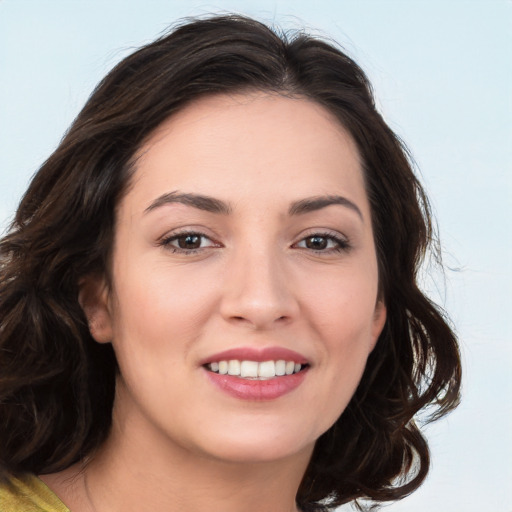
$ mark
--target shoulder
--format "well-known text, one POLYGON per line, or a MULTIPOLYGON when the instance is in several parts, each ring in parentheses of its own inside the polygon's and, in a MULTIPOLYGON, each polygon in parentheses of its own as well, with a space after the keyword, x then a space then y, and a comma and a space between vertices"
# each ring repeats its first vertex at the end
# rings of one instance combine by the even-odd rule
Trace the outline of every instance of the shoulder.
POLYGON ((40 479, 33 475, 25 475, 18 478, 11 476, 4 482, 0 483, 0 512, 71 512, 59 499, 40 479))

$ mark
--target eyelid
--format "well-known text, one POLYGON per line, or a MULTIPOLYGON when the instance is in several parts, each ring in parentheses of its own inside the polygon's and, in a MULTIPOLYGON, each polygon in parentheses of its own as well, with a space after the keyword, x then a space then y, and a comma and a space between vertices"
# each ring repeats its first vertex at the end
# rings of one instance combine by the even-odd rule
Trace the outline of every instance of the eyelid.
POLYGON ((340 232, 328 229, 312 228, 305 233, 301 233, 299 240, 292 245, 292 247, 319 254, 323 253, 325 254, 341 252, 350 250, 352 247, 350 240, 347 236, 340 233, 340 232), (325 238, 334 242, 337 246, 324 249, 314 249, 306 247, 299 247, 299 244, 305 242, 308 238, 312 238, 314 237, 325 238))
POLYGON ((189 255, 197 253, 212 248, 222 247, 222 244, 217 241, 211 236, 205 233, 203 230, 190 227, 183 227, 167 233, 157 240, 157 245, 171 252, 180 254, 189 255), (201 246, 201 247, 186 249, 188 248, 182 248, 172 245, 172 242, 186 236, 196 236, 202 239, 212 242, 206 246, 201 246))

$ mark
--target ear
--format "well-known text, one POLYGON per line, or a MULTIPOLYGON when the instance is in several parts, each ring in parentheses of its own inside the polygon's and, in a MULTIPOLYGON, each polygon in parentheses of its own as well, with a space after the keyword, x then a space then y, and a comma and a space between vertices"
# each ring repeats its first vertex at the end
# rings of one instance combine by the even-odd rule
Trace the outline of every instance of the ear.
POLYGON ((384 327, 386 321, 387 315, 387 309, 385 304, 383 300, 379 299, 376 304, 374 312, 372 330, 372 340, 370 348, 370 352, 374 349, 380 335, 384 327))
POLYGON ((78 301, 83 310, 88 322, 90 333, 95 340, 100 343, 108 343, 112 341, 113 333, 111 313, 109 303, 109 289, 106 283, 105 278, 97 275, 89 275, 79 280, 79 288, 78 301))

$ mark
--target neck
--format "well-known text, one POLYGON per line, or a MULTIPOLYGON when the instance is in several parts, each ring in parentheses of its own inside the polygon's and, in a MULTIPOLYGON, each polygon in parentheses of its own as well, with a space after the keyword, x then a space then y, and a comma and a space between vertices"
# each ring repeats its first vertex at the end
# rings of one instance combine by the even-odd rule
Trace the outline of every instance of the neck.
POLYGON ((297 512, 295 497, 312 452, 312 447, 284 459, 260 462, 242 461, 227 461, 203 455, 172 443, 163 443, 159 438, 160 434, 139 436, 130 423, 121 423, 114 420, 111 436, 86 467, 84 471, 84 489, 93 512, 114 512, 132 510, 143 512, 158 510, 173 512, 185 510, 192 512, 240 512, 258 512, 262 510, 276 512, 297 512))
POLYGON ((193 457, 189 455, 175 456, 170 460, 163 460, 144 453, 121 453, 107 445, 86 468, 84 474, 87 491, 95 512, 136 510, 140 512, 159 510, 174 512, 185 510, 192 512, 240 512, 258 512, 262 510, 276 512, 297 512, 295 497, 310 454, 304 454, 302 464, 298 464, 296 458, 268 463, 236 463, 193 457))

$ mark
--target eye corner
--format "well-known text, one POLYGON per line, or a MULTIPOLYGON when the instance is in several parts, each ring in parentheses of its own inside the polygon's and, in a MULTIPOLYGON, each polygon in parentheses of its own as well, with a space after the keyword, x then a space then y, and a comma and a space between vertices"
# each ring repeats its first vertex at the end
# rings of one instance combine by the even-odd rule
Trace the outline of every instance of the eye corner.
POLYGON ((301 236, 301 237, 298 241, 292 244, 292 248, 300 249, 319 255, 327 255, 335 253, 346 252, 351 249, 351 245, 350 240, 346 236, 336 232, 321 230, 323 231, 316 230, 301 236))
POLYGON ((211 236, 201 231, 189 229, 177 231, 175 231, 163 236, 157 241, 157 245, 172 253, 187 256, 202 253, 210 249, 215 249, 223 247, 223 245, 211 236))

